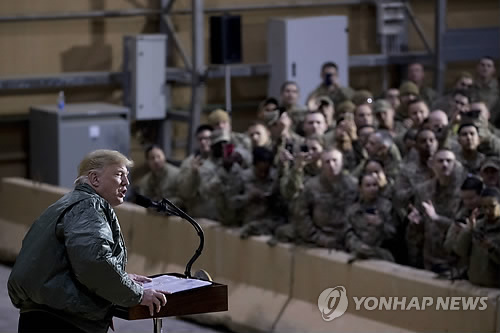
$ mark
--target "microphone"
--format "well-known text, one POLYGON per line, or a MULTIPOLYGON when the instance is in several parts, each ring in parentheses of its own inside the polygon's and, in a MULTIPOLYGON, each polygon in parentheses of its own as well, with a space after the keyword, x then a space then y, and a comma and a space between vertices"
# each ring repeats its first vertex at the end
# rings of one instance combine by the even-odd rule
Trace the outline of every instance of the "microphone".
POLYGON ((136 194, 136 198, 135 203, 140 206, 146 208, 152 207, 157 208, 158 208, 159 204, 146 197, 139 194, 136 194))
POLYGON ((144 196, 137 194, 135 203, 142 207, 147 208, 153 207, 159 212, 167 213, 167 215, 179 217, 189 222, 193 227, 196 231, 200 240, 199 245, 195 253, 186 265, 185 274, 186 278, 191 278, 191 269, 192 265, 197 259, 201 255, 204 245, 204 233, 201 227, 194 219, 171 202, 168 199, 164 198, 160 202, 156 202, 144 196))

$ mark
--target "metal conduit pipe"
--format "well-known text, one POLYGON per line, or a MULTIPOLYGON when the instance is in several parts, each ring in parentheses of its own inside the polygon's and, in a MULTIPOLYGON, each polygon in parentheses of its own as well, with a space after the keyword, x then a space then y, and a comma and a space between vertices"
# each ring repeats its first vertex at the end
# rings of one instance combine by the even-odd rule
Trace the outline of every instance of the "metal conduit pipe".
MULTIPOLYGON (((160 9, 125 9, 123 10, 102 10, 82 12, 65 12, 41 14, 14 15, 8 16, 0 16, 0 23, 35 21, 66 20, 86 19, 107 18, 132 17, 137 16, 151 16, 164 14, 177 15, 192 15, 192 9, 182 9, 169 11, 160 9)), ((365 4, 373 4, 375 0, 342 0, 344 1, 326 2, 322 3, 306 2, 290 4, 254 5, 213 8, 206 8, 203 12, 207 14, 230 12, 257 11, 262 10, 288 9, 307 8, 314 8, 336 6, 345 6, 365 4)))

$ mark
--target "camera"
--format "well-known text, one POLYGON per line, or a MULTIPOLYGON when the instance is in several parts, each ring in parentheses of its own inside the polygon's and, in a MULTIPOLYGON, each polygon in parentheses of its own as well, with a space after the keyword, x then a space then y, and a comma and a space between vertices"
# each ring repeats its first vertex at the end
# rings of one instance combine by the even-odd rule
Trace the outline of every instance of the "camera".
POLYGON ((309 152, 309 149, 307 145, 305 144, 304 144, 300 146, 300 151, 305 153, 309 152))

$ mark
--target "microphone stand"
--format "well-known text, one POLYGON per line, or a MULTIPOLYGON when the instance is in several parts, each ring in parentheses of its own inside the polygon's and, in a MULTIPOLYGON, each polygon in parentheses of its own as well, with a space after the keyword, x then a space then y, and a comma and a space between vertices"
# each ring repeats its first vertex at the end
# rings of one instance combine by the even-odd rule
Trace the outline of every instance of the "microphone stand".
POLYGON ((200 240, 198 248, 196 249, 195 253, 187 263, 184 275, 188 278, 191 278, 191 268, 193 264, 198 258, 201 254, 204 246, 204 233, 200 225, 190 216, 171 202, 169 199, 163 198, 159 203, 158 201, 157 211, 166 213, 168 215, 176 216, 181 218, 189 222, 195 229, 200 240))

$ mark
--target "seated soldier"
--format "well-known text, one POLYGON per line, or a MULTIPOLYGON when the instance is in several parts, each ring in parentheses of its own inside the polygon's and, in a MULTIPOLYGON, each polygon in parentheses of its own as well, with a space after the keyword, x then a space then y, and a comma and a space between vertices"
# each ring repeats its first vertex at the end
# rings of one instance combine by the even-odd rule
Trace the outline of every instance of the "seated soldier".
MULTIPOLYGON (((384 164, 386 174, 394 180, 399 172, 401 156, 397 147, 394 143, 391 135, 386 131, 380 130, 369 135, 368 139, 364 147, 368 158, 381 160, 384 164)), ((365 163, 366 160, 362 162, 357 171, 353 171, 355 175, 359 175, 365 163)))
POLYGON ((292 223, 296 240, 299 244, 303 244, 322 247, 344 250, 345 212, 348 206, 353 203, 356 195, 356 183, 353 178, 343 173, 342 157, 342 153, 336 149, 330 149, 323 152, 321 156, 322 164, 322 169, 320 175, 312 178, 305 184, 304 189, 299 196, 295 205, 292 217, 292 223))
POLYGON ((237 186, 240 181, 241 168, 234 156, 234 146, 229 143, 230 137, 229 133, 219 129, 213 131, 210 139, 211 143, 210 157, 195 163, 186 166, 179 175, 179 194, 185 203, 187 209, 187 213, 195 217, 207 218, 224 223, 230 224, 234 223, 234 210, 226 206, 227 197, 233 194, 230 189, 237 186))
POLYGON ((353 172, 359 164, 361 160, 361 156, 356 153, 352 139, 348 132, 342 124, 344 122, 340 120, 339 125, 334 132, 334 140, 333 145, 327 143, 327 147, 334 147, 338 149, 342 152, 344 161, 344 170, 347 170, 349 172, 353 172))
MULTIPOLYGON (((466 178, 460 189, 460 206, 454 220, 456 222, 451 224, 447 232, 444 247, 448 252, 453 253, 453 247, 458 235, 467 219, 469 219, 474 211, 475 210, 479 209, 481 193, 484 187, 483 182, 477 176, 471 175, 466 178)), ((453 280, 466 278, 466 273, 468 262, 462 258, 457 261, 454 267, 453 266, 448 277, 453 280)))
POLYGON ((194 163, 199 164, 204 160, 210 157, 211 144, 210 140, 213 129, 210 125, 202 124, 197 128, 196 133, 196 137, 197 147, 194 153, 190 155, 182 161, 180 168, 181 174, 185 169, 189 169, 189 166, 194 163))
POLYGON ((377 179, 371 174, 363 174, 359 179, 359 196, 357 201, 347 209, 345 243, 347 250, 354 254, 354 258, 365 259, 381 259, 390 261, 394 261, 394 258, 390 251, 382 247, 383 243, 392 239, 396 231, 392 221, 392 205, 390 201, 379 195, 379 188, 377 179))
POLYGON ((234 145, 235 156, 239 154, 242 159, 242 163, 239 164, 244 168, 248 167, 251 163, 251 143, 250 139, 246 134, 234 132, 232 130, 232 124, 231 119, 228 113, 224 110, 220 109, 216 109, 210 113, 208 117, 208 121, 209 125, 215 129, 219 129, 229 133, 230 137, 230 144, 234 145))
POLYGON ((460 199, 459 194, 460 188, 466 175, 460 163, 456 159, 452 151, 441 149, 434 155, 431 163, 435 176, 434 178, 417 186, 413 203, 410 207, 408 218, 410 222, 407 231, 409 245, 411 244, 409 256, 410 262, 418 267, 422 264, 425 269, 440 273, 447 271, 455 264, 456 258, 448 253, 444 247, 446 234, 458 211, 460 199))
POLYGON ((484 154, 480 153, 477 149, 480 143, 479 135, 477 127, 472 123, 464 123, 459 126, 458 132, 458 141, 460 145, 460 149, 457 153, 457 158, 470 174, 479 174, 480 167, 485 158, 484 154))
POLYGON ((379 187, 379 195, 387 199, 392 200, 394 188, 394 179, 390 178, 387 178, 386 174, 384 170, 384 166, 383 162, 377 159, 369 159, 364 163, 364 167, 361 174, 371 174, 377 179, 377 183, 379 187))
POLYGON ((253 151, 253 167, 243 171, 241 176, 242 182, 239 189, 233 190, 236 194, 228 199, 228 203, 236 210, 242 221, 241 238, 245 238, 255 235, 269 235, 274 233, 275 228, 284 222, 284 219, 279 192, 279 181, 276 170, 273 167, 273 154, 269 149, 262 147, 256 147, 253 151))
POLYGON ((175 204, 180 204, 180 200, 177 191, 177 177, 179 173, 179 168, 166 162, 165 154, 161 148, 155 144, 146 149, 145 154, 146 160, 150 171, 140 179, 138 183, 135 186, 135 192, 156 201, 161 201, 164 197, 170 200, 175 204))
POLYGON ((475 210, 465 222, 459 224, 459 232, 455 239, 451 243, 453 251, 467 262, 467 275, 470 282, 476 285, 493 288, 500 288, 500 193, 498 189, 494 188, 486 188, 481 192, 480 209, 475 210), (478 216, 482 213, 482 217, 478 216))
POLYGON ((321 155, 324 149, 320 138, 311 137, 306 140, 304 145, 302 145, 300 151, 294 153, 294 158, 289 167, 285 168, 285 171, 280 180, 280 190, 281 194, 285 200, 290 201, 295 200, 302 190, 306 181, 313 177, 317 176, 321 171, 321 155))

